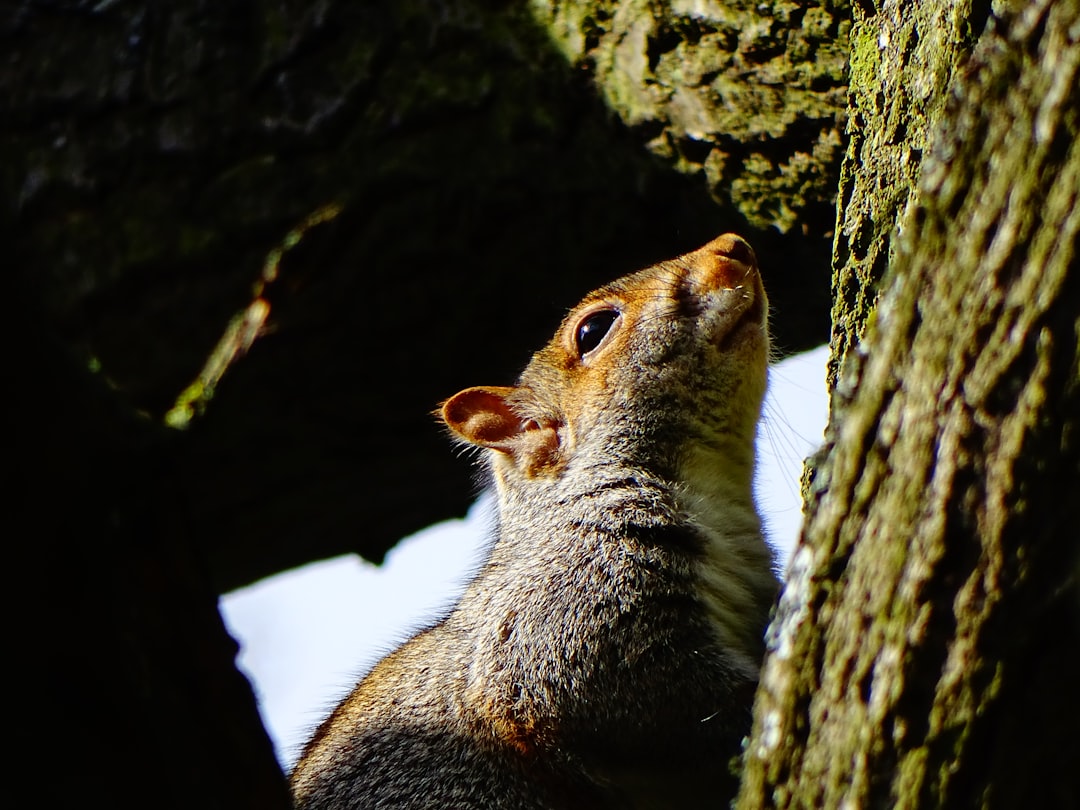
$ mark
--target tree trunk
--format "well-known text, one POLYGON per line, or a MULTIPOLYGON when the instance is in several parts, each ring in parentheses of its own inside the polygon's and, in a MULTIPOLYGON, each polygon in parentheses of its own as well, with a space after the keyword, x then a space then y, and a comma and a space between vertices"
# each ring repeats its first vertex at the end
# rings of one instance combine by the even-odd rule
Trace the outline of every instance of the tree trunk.
MULTIPOLYGON (((939 116, 914 203, 904 219, 880 301, 834 392, 831 446, 811 484, 808 522, 772 629, 738 807, 1078 807, 1080 640, 1080 264, 1080 3, 1043 0, 991 19, 968 66, 954 75, 952 100, 939 116)), ((839 230, 852 231, 850 207, 839 230)))

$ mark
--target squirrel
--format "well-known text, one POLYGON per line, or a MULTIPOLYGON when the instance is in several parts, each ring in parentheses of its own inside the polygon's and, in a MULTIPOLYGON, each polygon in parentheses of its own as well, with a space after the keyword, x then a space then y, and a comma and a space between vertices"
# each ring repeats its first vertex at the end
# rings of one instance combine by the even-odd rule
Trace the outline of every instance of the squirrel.
POLYGON ((753 499, 754 443, 768 371, 767 302, 752 249, 741 237, 726 233, 691 253, 631 274, 589 294, 566 318, 551 341, 533 357, 514 387, 468 387, 441 405, 441 418, 457 440, 482 451, 498 496, 497 532, 488 557, 448 615, 383 658, 313 734, 290 778, 299 810, 362 808, 639 808, 723 806, 739 784, 730 764, 748 731, 768 617, 779 587, 753 499))

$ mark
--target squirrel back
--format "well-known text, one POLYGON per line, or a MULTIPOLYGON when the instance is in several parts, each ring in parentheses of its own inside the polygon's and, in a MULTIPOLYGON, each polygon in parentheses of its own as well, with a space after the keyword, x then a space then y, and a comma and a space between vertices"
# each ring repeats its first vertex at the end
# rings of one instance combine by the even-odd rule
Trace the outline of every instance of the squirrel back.
POLYGON ((768 371, 767 303, 752 250, 743 239, 729 233, 686 255, 625 277, 590 294, 571 312, 548 345, 533 357, 516 386, 468 388, 442 404, 442 418, 459 441, 483 449, 498 494, 498 528, 490 555, 449 615, 384 658, 319 728, 292 774, 297 808, 626 808, 719 806, 738 785, 728 766, 750 726, 750 708, 764 646, 763 636, 777 584, 752 497, 755 434, 768 371))

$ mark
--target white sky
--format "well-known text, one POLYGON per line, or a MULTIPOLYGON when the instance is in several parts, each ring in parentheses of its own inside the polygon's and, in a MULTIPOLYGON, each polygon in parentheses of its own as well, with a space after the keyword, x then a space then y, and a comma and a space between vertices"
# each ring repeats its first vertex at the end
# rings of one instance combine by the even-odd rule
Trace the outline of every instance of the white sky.
MULTIPOLYGON (((284 768, 289 769, 310 733, 375 661, 451 605, 461 585, 479 562, 491 501, 482 497, 465 518, 434 525, 402 541, 378 568, 353 554, 316 563, 275 576, 221 597, 221 608, 227 625, 242 647, 238 664, 253 682, 264 720, 284 768)), ((803 459, 820 444, 827 417, 825 374, 827 346, 788 359, 773 367, 758 440, 759 468, 755 488, 767 535, 785 562, 801 526, 799 487, 803 459)))

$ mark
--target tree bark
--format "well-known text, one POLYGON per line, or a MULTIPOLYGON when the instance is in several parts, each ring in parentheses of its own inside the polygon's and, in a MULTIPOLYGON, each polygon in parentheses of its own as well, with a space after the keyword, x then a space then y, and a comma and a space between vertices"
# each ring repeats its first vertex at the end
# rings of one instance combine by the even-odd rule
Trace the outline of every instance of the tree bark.
POLYGON ((838 224, 833 253, 832 311, 832 349, 829 367, 829 385, 832 390, 850 350, 854 349, 872 310, 892 253, 892 242, 908 204, 916 204, 919 173, 932 126, 941 119, 952 76, 966 60, 989 14, 989 0, 951 0, 937 4, 889 2, 856 6, 851 37, 851 81, 849 89, 848 144, 842 168, 838 196, 838 224))
MULTIPOLYGON (((849 360, 834 395, 830 448, 811 485, 808 521, 772 628, 738 807, 1074 807, 1080 800, 1074 766, 1079 761, 1080 603, 1080 346, 1080 3, 1043 0, 991 18, 969 64, 954 75, 953 97, 937 123, 914 203, 904 218, 880 301, 868 319, 866 339, 855 349, 846 337, 849 360)), ((875 24, 867 13, 855 26, 875 24)))
POLYGON ((8 468, 4 516, 8 581, 5 590, 11 640, 9 647, 12 781, 9 800, 20 806, 69 807, 99 801, 113 808, 289 808, 289 798, 248 682, 234 667, 237 644, 226 634, 205 562, 192 541, 192 528, 168 505, 179 482, 161 433, 132 415, 100 379, 74 363, 63 345, 45 329, 42 313, 26 307, 26 296, 10 295, 0 301, 9 379, 20 382, 9 398, 5 458, 8 468))
POLYGON ((842 148, 837 112, 842 106, 847 84, 847 50, 850 9, 845 2, 764 3, 742 0, 687 2, 680 0, 629 0, 611 5, 533 0, 534 11, 572 66, 590 71, 606 104, 626 125, 648 135, 647 148, 684 172, 704 176, 710 195, 723 208, 736 208, 753 230, 821 232, 832 228, 835 208, 835 166, 842 148))

